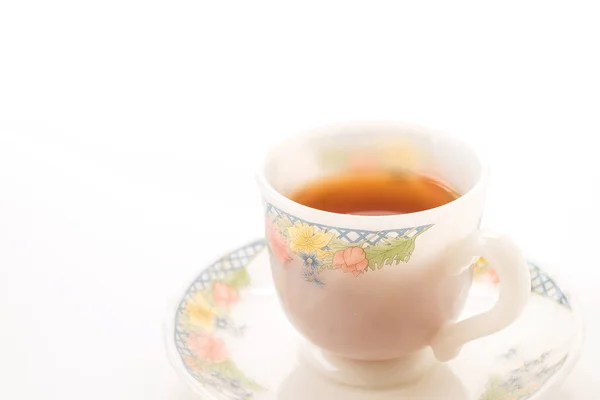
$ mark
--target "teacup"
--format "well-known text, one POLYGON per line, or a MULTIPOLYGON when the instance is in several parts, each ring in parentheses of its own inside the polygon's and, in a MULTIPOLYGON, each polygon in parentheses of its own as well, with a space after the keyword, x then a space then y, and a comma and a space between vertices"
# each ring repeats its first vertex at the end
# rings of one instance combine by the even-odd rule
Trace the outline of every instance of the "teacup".
POLYGON ((351 360, 374 361, 408 358, 431 346, 437 360, 446 361, 456 356, 463 344, 496 332, 511 324, 520 314, 528 299, 530 287, 529 271, 521 250, 507 238, 479 230, 489 170, 472 148, 456 138, 422 127, 396 123, 357 123, 328 127, 294 137, 271 150, 258 177, 266 208, 266 234, 274 283, 284 310, 290 321, 303 336, 325 352, 351 360), (419 156, 401 166, 446 183, 459 192, 461 197, 445 205, 414 213, 380 216, 337 214, 307 207, 285 197, 296 189, 319 178, 344 172, 356 167, 352 160, 359 154, 361 159, 382 160, 381 168, 393 168, 396 161, 401 162, 406 147, 419 156), (472 279, 473 262, 483 256, 496 270, 500 283, 500 294, 496 305, 487 312, 456 322, 468 295, 472 279), (384 255, 375 261, 368 259, 366 249, 373 246, 380 247, 384 255), (343 269, 333 265, 334 259, 347 264, 343 269), (399 143, 398 159, 394 161, 394 146, 399 143), (364 268, 365 261, 378 267, 364 268))

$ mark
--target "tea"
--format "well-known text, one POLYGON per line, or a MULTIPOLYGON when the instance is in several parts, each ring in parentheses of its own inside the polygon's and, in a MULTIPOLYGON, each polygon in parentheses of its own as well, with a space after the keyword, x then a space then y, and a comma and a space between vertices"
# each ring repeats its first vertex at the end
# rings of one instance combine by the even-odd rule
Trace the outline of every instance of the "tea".
POLYGON ((381 172, 347 173, 324 178, 308 183, 289 196, 291 200, 309 207, 330 212, 346 214, 377 215, 404 214, 421 211, 437 207, 453 201, 459 197, 458 193, 446 185, 429 177, 415 173, 379 171, 381 172))

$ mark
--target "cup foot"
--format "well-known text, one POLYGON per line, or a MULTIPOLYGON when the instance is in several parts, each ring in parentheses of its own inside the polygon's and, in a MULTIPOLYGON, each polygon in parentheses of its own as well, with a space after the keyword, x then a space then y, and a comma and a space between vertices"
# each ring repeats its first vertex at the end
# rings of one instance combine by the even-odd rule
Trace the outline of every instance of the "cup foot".
POLYGON ((432 350, 428 347, 401 358, 379 361, 367 361, 353 360, 335 355, 325 351, 313 345, 307 343, 300 351, 300 360, 315 370, 321 375, 338 383, 368 389, 377 389, 401 386, 409 384, 423 377, 439 363, 434 356, 432 350))

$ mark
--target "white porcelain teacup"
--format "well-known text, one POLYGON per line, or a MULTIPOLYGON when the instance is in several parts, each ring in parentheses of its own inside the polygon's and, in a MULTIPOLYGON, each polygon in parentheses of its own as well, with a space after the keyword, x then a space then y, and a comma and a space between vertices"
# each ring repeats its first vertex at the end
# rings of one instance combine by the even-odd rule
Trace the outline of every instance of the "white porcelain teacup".
POLYGON ((329 353, 351 360, 375 361, 409 357, 431 346, 437 360, 445 361, 455 357, 464 343, 494 333, 512 323, 525 307, 530 288, 529 271, 521 251, 507 238, 479 231, 488 171, 476 152, 458 139, 422 127, 393 123, 360 123, 328 127, 292 138, 271 150, 258 178, 266 206, 266 233, 274 282, 285 312, 292 323, 310 342, 329 353), (383 168, 407 168, 446 183, 461 194, 459 198, 442 206, 415 213, 380 216, 337 214, 306 207, 285 197, 305 184, 319 178, 344 172, 355 166, 355 156, 374 160, 383 168), (457 322, 471 285, 473 260, 484 256, 497 272, 501 287, 497 304, 488 312, 457 322))

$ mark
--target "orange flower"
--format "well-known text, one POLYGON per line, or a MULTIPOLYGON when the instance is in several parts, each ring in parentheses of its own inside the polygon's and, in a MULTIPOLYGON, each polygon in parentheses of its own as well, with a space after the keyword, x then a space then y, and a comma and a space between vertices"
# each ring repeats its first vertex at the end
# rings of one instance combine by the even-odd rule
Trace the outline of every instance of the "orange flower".
POLYGON ((337 269, 341 269, 345 272, 352 272, 356 278, 367 267, 368 263, 364 249, 357 247, 350 247, 343 250, 339 250, 334 254, 333 263, 333 268, 337 269))
POLYGON ((209 362, 217 363, 225 361, 228 355, 222 340, 211 336, 206 335, 192 334, 187 338, 187 345, 190 351, 197 357, 202 360, 211 361, 209 362))
POLYGON ((213 287, 213 296, 215 303, 219 306, 227 308, 236 303, 239 299, 237 291, 232 287, 220 282, 216 282, 213 287))
POLYGON ((272 252, 275 256, 281 263, 286 264, 290 262, 292 258, 289 251, 287 239, 282 235, 278 228, 271 220, 272 219, 267 218, 266 223, 266 235, 272 252))

